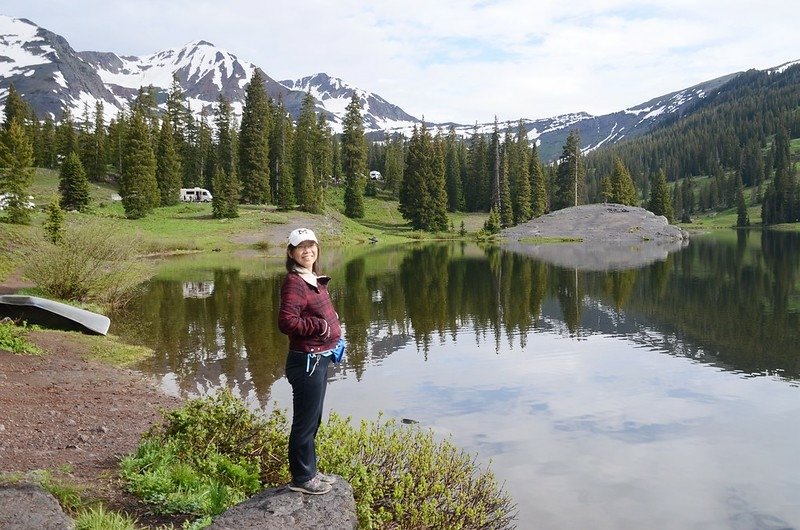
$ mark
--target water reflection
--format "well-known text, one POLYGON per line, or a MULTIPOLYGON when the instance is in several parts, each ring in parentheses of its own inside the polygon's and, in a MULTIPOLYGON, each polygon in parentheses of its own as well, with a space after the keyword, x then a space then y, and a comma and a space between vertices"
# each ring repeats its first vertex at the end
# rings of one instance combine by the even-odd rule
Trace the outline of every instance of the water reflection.
MULTIPOLYGON (((641 269, 586 272, 549 265, 518 253, 457 243, 386 249, 349 260, 332 272, 331 292, 345 328, 349 346, 348 363, 339 369, 360 379, 367 367, 412 342, 426 359, 437 339, 471 330, 479 343, 492 342, 497 353, 504 351, 503 339, 524 349, 533 332, 550 331, 578 338, 593 334, 622 335, 642 344, 666 346, 671 353, 699 359, 748 374, 777 374, 796 380, 800 374, 800 295, 797 288, 800 247, 798 235, 781 233, 749 234, 743 231, 729 241, 700 237, 683 251, 641 269)), ((274 324, 282 274, 241 277, 238 269, 216 269, 212 279, 194 280, 154 279, 127 313, 114 318, 116 332, 154 347, 159 356, 145 369, 161 374, 172 373, 181 392, 201 392, 225 382, 263 403, 273 382, 282 376, 287 341, 274 324)))
MULTIPOLYGON (((328 406, 355 418, 373 418, 380 409, 390 417, 413 418, 488 462, 520 506, 520 528, 678 528, 791 528, 800 526, 800 469, 793 463, 800 432, 800 408, 797 384, 800 377, 800 237, 794 234, 732 232, 709 238, 697 238, 684 250, 638 269, 587 272, 549 264, 515 252, 458 243, 382 248, 345 260, 326 254, 331 293, 351 344, 346 361, 332 370, 328 406)), ((232 387, 256 407, 274 400, 287 407, 291 399, 288 384, 273 384, 282 378, 287 342, 277 329, 276 314, 283 272, 241 267, 178 273, 174 263, 169 274, 152 280, 127 314, 114 316, 114 333, 152 346, 158 354, 143 370, 162 376, 165 385, 182 394, 201 394, 222 385, 232 387)))

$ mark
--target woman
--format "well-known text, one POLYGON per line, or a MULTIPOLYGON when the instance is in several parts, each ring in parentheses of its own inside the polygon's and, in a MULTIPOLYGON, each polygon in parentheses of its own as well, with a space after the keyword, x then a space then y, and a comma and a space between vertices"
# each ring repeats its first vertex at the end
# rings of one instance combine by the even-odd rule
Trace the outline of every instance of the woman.
POLYGON ((319 245, 313 230, 301 228, 291 232, 288 238, 286 268, 288 272, 282 286, 278 320, 279 330, 289 336, 289 351, 286 364, 286 375, 293 392, 293 415, 289 441, 289 464, 292 480, 289 486, 291 490, 311 494, 323 494, 330 491, 334 478, 318 472, 315 445, 315 439, 321 420, 327 381, 327 369, 331 359, 331 352, 341 336, 341 326, 327 289, 329 276, 317 276, 317 263, 319 255, 319 245))

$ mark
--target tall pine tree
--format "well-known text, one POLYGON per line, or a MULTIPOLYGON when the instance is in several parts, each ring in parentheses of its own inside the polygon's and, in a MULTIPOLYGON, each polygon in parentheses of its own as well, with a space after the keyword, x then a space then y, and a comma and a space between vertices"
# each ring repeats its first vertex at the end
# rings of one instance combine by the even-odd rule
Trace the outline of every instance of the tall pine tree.
POLYGON ((15 116, 0 137, 0 190, 11 194, 7 197, 5 206, 8 222, 16 224, 28 224, 30 220, 30 212, 27 204, 28 191, 33 181, 34 170, 33 165, 33 147, 31 139, 28 137, 22 125, 15 116))
POLYGON ((270 180, 269 154, 270 112, 268 100, 264 85, 264 80, 259 70, 255 69, 251 80, 246 91, 240 131, 239 150, 239 173, 242 190, 242 199, 244 203, 255 204, 268 203, 272 201, 272 195, 269 184, 270 180))
POLYGON ((666 174, 662 168, 658 173, 654 184, 651 189, 650 199, 648 205, 648 210, 657 215, 663 215, 669 222, 673 222, 674 218, 674 212, 672 202, 668 188, 666 174))
POLYGON ((160 199, 159 189, 156 179, 156 158, 152 147, 153 143, 150 137, 150 129, 141 110, 134 110, 126 129, 126 136, 122 153, 122 171, 120 177, 120 193, 127 218, 133 219, 142 218, 159 205, 160 199))
POLYGON ((532 208, 532 194, 530 174, 528 158, 528 147, 527 134, 522 120, 520 120, 517 130, 516 140, 513 146, 512 159, 510 163, 511 178, 512 200, 514 215, 514 224, 524 223, 533 217, 532 208))
POLYGON ((580 139, 577 130, 573 130, 568 136, 558 163, 556 186, 553 209, 559 209, 584 204, 586 192, 585 171, 581 162, 580 139))
POLYGON ((89 183, 84 169, 80 159, 75 152, 69 154, 63 163, 60 170, 59 179, 60 204, 63 209, 70 210, 85 211, 90 203, 89 183))
POLYGON ((165 114, 162 119, 162 123, 158 143, 158 150, 156 154, 157 169, 156 175, 160 196, 160 204, 164 206, 178 204, 182 179, 182 171, 180 158, 175 146, 175 139, 169 115, 165 114))
POLYGON ((345 185, 344 201, 345 215, 352 218, 362 218, 364 214, 364 190, 366 175, 366 149, 361 111, 361 104, 355 90, 346 109, 346 114, 344 119, 341 146, 341 162, 345 185))

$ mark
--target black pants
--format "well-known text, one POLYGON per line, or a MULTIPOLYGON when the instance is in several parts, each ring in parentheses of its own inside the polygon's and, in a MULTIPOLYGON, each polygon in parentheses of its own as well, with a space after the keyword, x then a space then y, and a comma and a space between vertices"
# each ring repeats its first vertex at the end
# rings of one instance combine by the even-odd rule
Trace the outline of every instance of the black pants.
POLYGON ((285 373, 293 391, 293 415, 288 448, 289 466, 293 481, 298 484, 309 480, 315 476, 317 471, 317 460, 315 446, 315 438, 321 421, 323 406, 327 383, 327 371, 331 358, 327 356, 313 356, 308 364, 308 354, 290 351, 287 357, 285 373))

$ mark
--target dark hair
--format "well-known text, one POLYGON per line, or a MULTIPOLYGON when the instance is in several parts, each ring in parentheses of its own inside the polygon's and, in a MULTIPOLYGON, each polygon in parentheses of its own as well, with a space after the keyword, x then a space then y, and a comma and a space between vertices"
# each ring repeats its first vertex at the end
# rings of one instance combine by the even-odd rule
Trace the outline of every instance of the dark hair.
MULTIPOLYGON (((286 269, 288 272, 292 272, 295 266, 299 264, 291 257, 290 253, 297 247, 293 245, 289 244, 287 247, 287 256, 285 264, 286 269)), ((312 266, 312 271, 314 274, 318 274, 318 269, 317 265, 319 261, 320 253, 320 247, 318 243, 314 242, 317 248, 317 258, 312 266)))

